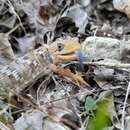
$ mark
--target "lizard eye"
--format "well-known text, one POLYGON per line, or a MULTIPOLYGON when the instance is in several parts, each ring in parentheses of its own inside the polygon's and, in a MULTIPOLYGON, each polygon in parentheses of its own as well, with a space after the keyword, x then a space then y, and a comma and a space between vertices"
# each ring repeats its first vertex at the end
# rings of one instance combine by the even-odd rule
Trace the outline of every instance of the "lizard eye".
POLYGON ((58 52, 59 51, 63 50, 64 46, 62 43, 57 43, 58 48, 58 52))

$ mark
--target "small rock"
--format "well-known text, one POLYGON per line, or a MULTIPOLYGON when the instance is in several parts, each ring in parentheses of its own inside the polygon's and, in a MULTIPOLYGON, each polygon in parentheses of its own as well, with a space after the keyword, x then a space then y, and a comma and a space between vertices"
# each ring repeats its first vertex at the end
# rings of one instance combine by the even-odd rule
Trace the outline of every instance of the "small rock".
POLYGON ((112 79, 113 78, 114 70, 112 69, 107 68, 103 67, 99 67, 101 68, 95 68, 94 73, 96 77, 96 78, 101 79, 105 79, 103 80, 108 79, 112 79))
POLYGON ((36 110, 30 113, 26 113, 23 115, 18 119, 16 121, 14 124, 14 126, 15 130, 53 130, 51 129, 56 130, 71 130, 70 128, 63 124, 64 123, 54 121, 53 119, 45 118, 46 117, 44 113, 40 111, 36 110))
POLYGON ((130 117, 126 117, 126 119, 125 130, 129 130, 130 126, 130 117))
POLYGON ((93 36, 91 37, 85 38, 87 39, 83 42, 82 46, 81 50, 82 48, 83 53, 85 53, 89 59, 90 61, 95 60, 100 60, 100 59, 104 60, 108 59, 115 60, 119 61, 121 59, 120 54, 120 46, 121 42, 119 40, 111 38, 103 37, 97 37, 93 36))
POLYGON ((87 60, 91 61, 95 60, 93 61, 113 62, 118 63, 116 62, 120 63, 121 62, 126 63, 130 63, 130 58, 129 54, 130 48, 130 40, 128 41, 121 41, 117 39, 105 37, 100 37, 93 36, 86 38, 86 39, 82 44, 81 48, 82 52, 89 58, 87 60))
POLYGON ((36 111, 33 112, 29 114, 25 114, 18 119, 16 121, 14 124, 14 126, 15 130, 24 130, 26 129, 31 130, 35 130, 33 129, 38 130, 43 130, 43 120, 44 116, 42 112, 36 110, 36 111))

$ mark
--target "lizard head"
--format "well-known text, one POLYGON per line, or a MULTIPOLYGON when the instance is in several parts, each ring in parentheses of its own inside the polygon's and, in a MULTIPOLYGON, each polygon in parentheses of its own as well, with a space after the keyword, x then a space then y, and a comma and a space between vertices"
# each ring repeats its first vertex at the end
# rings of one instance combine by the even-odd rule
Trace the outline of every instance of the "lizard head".
POLYGON ((68 38, 66 39, 59 39, 54 42, 50 44, 49 48, 49 52, 54 56, 54 59, 59 59, 57 60, 61 62, 65 61, 63 62, 68 62, 74 60, 78 59, 77 58, 75 54, 76 51, 80 50, 80 43, 79 43, 77 38, 68 38))
POLYGON ((54 42, 49 45, 49 51, 52 53, 59 52, 59 54, 64 55, 66 55, 71 54, 80 49, 80 43, 78 42, 78 38, 68 38, 66 39, 58 39, 54 42))

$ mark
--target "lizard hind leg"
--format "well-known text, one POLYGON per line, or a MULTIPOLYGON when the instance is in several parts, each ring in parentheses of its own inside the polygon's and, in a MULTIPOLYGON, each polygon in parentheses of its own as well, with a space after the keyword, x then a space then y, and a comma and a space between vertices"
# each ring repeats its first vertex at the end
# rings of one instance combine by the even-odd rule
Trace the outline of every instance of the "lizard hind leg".
POLYGON ((60 76, 63 76, 64 78, 64 76, 69 78, 76 82, 76 83, 79 87, 81 84, 88 86, 90 86, 88 84, 82 77, 79 73, 73 74, 75 73, 72 73, 70 69, 68 69, 62 68, 53 64, 52 63, 49 67, 52 71, 60 76))

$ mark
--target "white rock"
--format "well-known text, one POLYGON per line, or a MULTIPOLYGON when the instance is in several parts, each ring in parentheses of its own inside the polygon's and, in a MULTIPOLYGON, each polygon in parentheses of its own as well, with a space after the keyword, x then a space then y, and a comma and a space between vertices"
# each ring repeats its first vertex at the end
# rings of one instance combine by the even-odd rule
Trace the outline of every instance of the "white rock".
POLYGON ((62 123, 57 120, 58 121, 54 121, 58 118, 59 120, 60 118, 61 117, 69 113, 66 112, 68 111, 62 110, 59 112, 58 110, 60 109, 56 110, 56 108, 53 112, 55 113, 57 118, 53 117, 55 116, 50 115, 54 118, 55 118, 55 120, 47 118, 46 114, 38 110, 35 110, 31 112, 24 113, 21 117, 17 119, 15 123, 13 125, 15 129, 16 130, 71 130, 71 129, 62 123))
POLYGON ((100 37, 92 36, 87 38, 86 39, 82 44, 81 49, 81 50, 87 59, 89 61, 96 60, 94 61, 101 60, 105 60, 102 62, 114 62, 118 63, 116 62, 130 63, 130 53, 129 55, 130 49, 130 40, 126 41, 121 41, 117 39, 105 37, 100 37))
POLYGON ((103 37, 96 37, 92 36, 92 37, 85 38, 87 39, 82 43, 82 47, 81 48, 82 52, 86 54, 90 61, 95 60, 105 59, 114 60, 119 60, 121 59, 120 54, 120 46, 121 42, 119 40, 111 38, 103 37))
POLYGON ((130 117, 126 117, 126 119, 125 130, 129 130, 130 126, 130 117))
POLYGON ((43 122, 44 114, 41 112, 36 110, 36 111, 33 112, 29 114, 25 114, 18 119, 16 121, 14 124, 14 126, 15 130, 24 130, 26 129, 31 130, 35 130, 33 129, 38 130, 43 130, 43 122))
POLYGON ((124 13, 130 18, 130 0, 113 0, 113 2, 114 8, 124 13))
POLYGON ((81 4, 85 7, 89 6, 91 2, 90 0, 81 0, 81 4))

